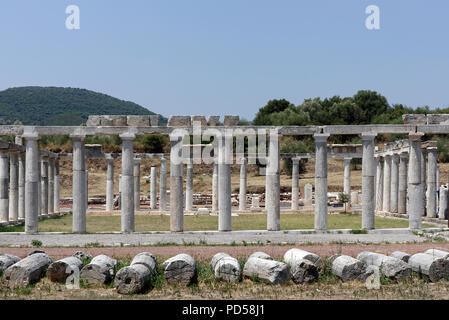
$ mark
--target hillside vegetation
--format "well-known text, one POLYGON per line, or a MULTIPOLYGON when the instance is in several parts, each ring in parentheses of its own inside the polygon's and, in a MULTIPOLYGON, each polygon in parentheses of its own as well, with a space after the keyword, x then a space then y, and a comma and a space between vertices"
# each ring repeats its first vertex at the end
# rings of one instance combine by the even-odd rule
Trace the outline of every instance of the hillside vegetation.
MULTIPOLYGON (((6 124, 21 123, 25 125, 79 125, 86 122, 90 114, 122 114, 145 115, 151 115, 155 113, 135 103, 118 99, 104 94, 84 89, 55 87, 34 87, 23 87, 11 88, 0 92, 0 124, 6 124)), ((161 117, 162 123, 167 120, 161 117)))

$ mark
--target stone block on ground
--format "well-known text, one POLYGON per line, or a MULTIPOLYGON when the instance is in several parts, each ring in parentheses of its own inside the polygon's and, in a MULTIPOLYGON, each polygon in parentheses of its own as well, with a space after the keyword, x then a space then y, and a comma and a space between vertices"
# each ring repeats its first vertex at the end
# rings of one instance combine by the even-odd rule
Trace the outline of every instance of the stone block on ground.
POLYGON ((50 265, 47 271, 47 274, 50 280, 50 281, 54 282, 65 283, 67 278, 71 275, 80 271, 83 265, 82 261, 78 257, 71 256, 54 262, 50 265))
POLYGON ((372 265, 376 266, 380 269, 382 274, 387 277, 397 279, 401 279, 406 278, 410 276, 412 271, 409 265, 405 262, 397 258, 392 257, 377 253, 365 251, 360 253, 357 257, 357 259, 363 262, 367 265, 372 265))
POLYGON ((428 249, 425 253, 430 255, 436 258, 448 259, 449 257, 449 252, 437 249, 428 249))
POLYGON ((145 290, 148 286, 150 281, 150 277, 155 274, 157 262, 155 257, 150 253, 146 252, 142 252, 135 256, 132 261, 130 265, 119 270, 116 274, 114 284, 117 289, 117 292, 121 294, 130 294, 139 293, 145 290))
POLYGON ((171 283, 188 285, 196 281, 197 273, 195 260, 190 255, 186 254, 179 254, 167 260, 162 264, 162 268, 164 271, 164 276, 168 283, 171 283))
POLYGON ((365 280, 364 275, 366 271, 366 264, 359 260, 349 256, 345 255, 338 256, 340 257, 335 258, 332 264, 332 273, 337 276, 344 281, 357 280, 365 280))
POLYGON ((93 283, 98 284, 96 283, 104 284, 109 282, 113 279, 114 275, 114 270, 117 264, 117 260, 111 258, 105 255, 98 255, 93 258, 90 263, 83 267, 80 274, 80 278, 85 281, 89 283, 93 283))
POLYGON ((400 251, 395 251, 390 254, 390 256, 401 260, 407 263, 408 263, 409 259, 411 255, 407 253, 400 251))
POLYGON ((321 258, 317 255, 313 253, 301 249, 295 248, 293 248, 289 250, 284 254, 284 261, 288 264, 292 266, 294 265, 296 261, 303 259, 309 260, 311 262, 320 270, 323 268, 323 262, 321 258))
POLYGON ((239 282, 241 274, 241 269, 238 260, 225 253, 217 253, 211 260, 210 264, 214 273, 215 278, 226 281, 231 282, 239 282))
POLYGON ((0 276, 2 275, 7 268, 16 263, 21 260, 20 259, 20 258, 16 256, 8 254, 0 254, 0 276))
POLYGON ((7 268, 4 273, 4 279, 6 283, 9 287, 24 287, 28 285, 36 282, 40 280, 45 274, 49 266, 53 261, 47 254, 43 253, 34 253, 7 268))
POLYGON ((408 263, 412 269, 414 271, 428 276, 431 281, 434 282, 438 281, 441 279, 449 276, 449 260, 444 259, 435 257, 426 253, 418 253, 411 256, 408 263))
POLYGON ((290 271, 288 265, 282 262, 278 262, 278 261, 260 258, 254 257, 250 257, 244 265, 243 274, 245 277, 253 280, 257 277, 261 281, 271 284, 281 284, 287 282, 291 277, 290 271))

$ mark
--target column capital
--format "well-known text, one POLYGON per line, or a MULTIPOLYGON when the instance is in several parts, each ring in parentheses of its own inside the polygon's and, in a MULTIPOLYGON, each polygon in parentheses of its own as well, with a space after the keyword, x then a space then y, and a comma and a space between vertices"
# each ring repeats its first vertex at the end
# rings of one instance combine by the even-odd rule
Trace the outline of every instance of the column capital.
POLYGON ((133 141, 136 137, 135 133, 133 132, 126 132, 119 135, 119 136, 122 140, 127 141, 133 141))
POLYGON ((427 147, 427 151, 430 152, 437 152, 438 148, 436 147, 427 147))
POLYGON ((374 139, 377 135, 377 133, 371 132, 365 132, 360 135, 363 141, 364 140, 374 140, 374 139))
POLYGON ((320 142, 326 142, 327 140, 330 135, 329 133, 316 133, 312 136, 314 137, 315 141, 320 142))
POLYGON ((72 140, 77 141, 84 141, 86 137, 86 135, 82 134, 70 134, 69 136, 72 140))
POLYGON ((39 140, 39 136, 38 132, 34 130, 34 127, 28 128, 30 127, 25 127, 23 134, 22 133, 22 138, 26 139, 27 140, 39 140))
POLYGON ((420 141, 421 139, 424 135, 424 133, 420 132, 411 132, 408 134, 411 141, 420 141))

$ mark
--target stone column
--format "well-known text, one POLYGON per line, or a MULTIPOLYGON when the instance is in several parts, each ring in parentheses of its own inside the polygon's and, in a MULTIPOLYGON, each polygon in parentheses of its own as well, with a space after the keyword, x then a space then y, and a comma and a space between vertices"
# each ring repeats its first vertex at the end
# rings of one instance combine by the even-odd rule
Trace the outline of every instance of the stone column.
POLYGON ((437 149, 438 148, 434 147, 427 148, 428 154, 428 168, 427 191, 427 203, 426 207, 427 209, 426 213, 428 217, 434 218, 437 217, 437 192, 436 188, 437 172, 437 149))
POLYGON ((167 209, 167 197, 166 186, 167 174, 166 159, 161 157, 160 162, 160 185, 159 183, 160 191, 160 197, 159 206, 161 211, 166 211, 167 209))
POLYGON ((375 173, 374 148, 374 139, 377 135, 374 133, 364 133, 361 135, 363 148, 362 169, 362 229, 375 229, 375 203, 374 192, 375 184, 374 186, 375 173))
POLYGON ((420 161, 421 167, 420 171, 421 173, 421 180, 422 196, 423 197, 422 204, 422 215, 426 217, 426 206, 425 208, 426 200, 427 189, 426 180, 426 175, 427 169, 426 160, 426 149, 421 149, 421 163, 420 161))
POLYGON ((384 162, 383 157, 379 156, 378 158, 376 174, 376 210, 378 211, 382 211, 383 209, 383 190, 384 170, 384 162))
POLYGON ((291 206, 291 210, 299 210, 299 160, 297 159, 292 159, 292 187, 291 206))
POLYGON ((398 211, 398 197, 399 175, 399 157, 396 153, 392 155, 391 164, 391 172, 390 203, 390 212, 395 213, 399 212, 398 211))
POLYGON ((18 177, 19 181, 18 182, 18 218, 20 219, 24 219, 25 217, 25 154, 20 152, 18 160, 19 161, 18 166, 19 164, 18 177))
POLYGON ((41 162, 41 214, 44 215, 48 215, 48 186, 49 188, 48 181, 48 158, 44 158, 41 162))
POLYGON ((60 168, 59 159, 56 159, 55 162, 55 170, 54 189, 54 212, 56 213, 60 213, 60 168))
POLYGON ((0 222, 9 222, 9 200, 8 196, 9 182, 9 175, 8 171, 9 167, 8 162, 8 149, 0 149, 0 222))
POLYGON ((114 159, 112 158, 108 158, 107 161, 107 170, 106 191, 106 211, 113 211, 114 209, 114 203, 113 205, 114 199, 114 159))
POLYGON ((157 174, 156 167, 151 167, 150 172, 150 209, 156 209, 157 207, 157 174))
POLYGON ((439 209, 438 218, 443 220, 447 218, 448 214, 448 188, 445 186, 441 186, 440 189, 440 205, 439 209))
POLYGON ((88 180, 89 178, 88 169, 86 166, 85 177, 85 194, 86 212, 87 212, 89 208, 88 206, 89 202, 89 187, 88 180))
POLYGON ((192 211, 193 207, 193 163, 189 162, 186 166, 186 182, 185 203, 185 210, 188 211, 192 211))
POLYGON ((399 170, 399 175, 398 198, 398 213, 401 214, 406 214, 407 212, 407 165, 408 155, 405 153, 401 153, 400 155, 399 170))
POLYGON ((25 233, 38 233, 38 222, 39 208, 36 204, 38 203, 38 191, 39 179, 38 174, 39 162, 38 135, 34 132, 27 132, 22 136, 25 140, 26 148, 26 159, 25 166, 26 164, 25 185, 25 233))
POLYGON ((38 202, 37 200, 38 207, 38 213, 40 217, 43 213, 42 208, 42 195, 41 197, 42 191, 42 172, 41 168, 42 164, 41 165, 42 159, 40 155, 39 154, 38 163, 38 202))
POLYGON ((218 149, 218 192, 219 214, 219 231, 232 231, 231 214, 232 209, 231 204, 231 172, 232 154, 233 142, 232 135, 223 134, 220 138, 218 149))
POLYGON ((267 231, 276 231, 280 230, 280 164, 279 141, 279 137, 277 133, 270 132, 269 142, 268 159, 266 173, 266 183, 267 191, 266 191, 268 207, 267 208, 267 231))
POLYGON ((170 230, 173 232, 182 232, 183 230, 184 215, 183 204, 183 195, 182 156, 182 144, 183 136, 170 136, 171 143, 170 158, 170 230))
POLYGON ((218 164, 216 160, 214 160, 213 166, 212 185, 212 212, 216 213, 217 211, 218 213, 218 164))
POLYGON ((134 178, 133 174, 134 160, 133 141, 135 138, 135 134, 128 132, 120 135, 122 142, 122 169, 121 192, 121 231, 124 233, 129 233, 134 232, 135 228, 134 217, 135 212, 134 197, 134 178))
POLYGON ((239 199, 239 210, 241 211, 245 211, 246 209, 246 203, 247 183, 247 159, 245 158, 241 158, 240 177, 239 199))
POLYGON ((384 171, 383 192, 383 211, 386 212, 390 212, 390 208, 391 186, 391 161, 392 163, 391 155, 385 155, 384 160, 384 171))
POLYGON ((410 145, 410 152, 408 174, 408 183, 409 205, 408 211, 409 217, 409 229, 420 229, 421 227, 423 206, 423 189, 421 185, 421 160, 422 162, 421 137, 425 134, 421 133, 409 133, 410 145))
POLYGON ((18 152, 14 151, 10 151, 10 172, 9 176, 10 178, 9 201, 9 221, 18 221, 18 203, 19 205, 18 198, 18 185, 19 181, 18 172, 19 168, 18 167, 18 152))
POLYGON ((351 191, 351 176, 350 165, 352 158, 344 158, 344 190, 343 192, 349 196, 351 191))
POLYGON ((48 164, 48 212, 51 216, 55 213, 54 208, 54 190, 55 170, 55 162, 54 158, 50 158, 48 164))
POLYGON ((328 199, 327 192, 328 192, 327 173, 327 139, 329 136, 329 134, 314 134, 316 150, 315 153, 316 158, 315 161, 315 223, 315 230, 327 230, 328 199))
POLYGON ((72 191, 73 203, 72 207, 73 215, 73 220, 72 231, 74 232, 81 233, 86 232, 86 215, 87 207, 86 196, 87 192, 86 187, 86 169, 84 136, 79 135, 77 136, 71 136, 73 141, 73 151, 72 164, 73 170, 72 181, 72 191))
POLYGON ((140 163, 141 159, 135 159, 134 162, 133 172, 134 188, 134 210, 136 211, 140 211, 140 163))

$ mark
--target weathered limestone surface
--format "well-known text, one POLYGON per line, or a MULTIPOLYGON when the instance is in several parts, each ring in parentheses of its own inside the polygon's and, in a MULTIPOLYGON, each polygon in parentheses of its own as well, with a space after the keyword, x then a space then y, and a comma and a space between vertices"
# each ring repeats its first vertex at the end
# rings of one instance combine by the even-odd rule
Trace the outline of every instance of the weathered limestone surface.
POLYGON ((383 209, 383 194, 384 166, 384 162, 382 157, 379 157, 377 164, 376 177, 376 210, 378 211, 382 211, 383 209))
POLYGON ((392 156, 391 167, 391 182, 390 193, 391 191, 390 198, 390 212, 395 213, 399 212, 398 211, 398 197, 399 175, 399 156, 395 154, 395 155, 392 156))
POLYGON ((4 279, 6 284, 10 287, 24 287, 28 285, 36 282, 44 276, 46 272, 48 267, 53 261, 47 254, 43 253, 35 253, 23 259, 7 268, 4 273, 4 279))
POLYGON ((199 115, 192 115, 191 117, 191 121, 192 125, 198 124, 198 123, 202 126, 207 126, 207 122, 205 116, 199 115))
POLYGON ((19 156, 18 160, 19 160, 18 164, 19 168, 18 175, 18 216, 19 219, 24 219, 25 217, 25 154, 20 152, 19 156))
POLYGON ((313 188, 312 184, 306 184, 304 187, 304 206, 307 208, 311 208, 313 204, 313 188))
POLYGON ((291 267, 290 271, 293 282, 297 284, 312 283, 318 280, 319 276, 319 269, 313 263, 308 260, 304 259, 297 259, 291 267))
POLYGON ((135 159, 134 162, 133 172, 134 182, 134 210, 136 211, 140 211, 140 159, 135 159))
POLYGON ((407 212, 407 167, 408 157, 406 154, 402 153, 401 155, 400 153, 399 171, 398 200, 398 213, 401 214, 406 214, 407 212))
POLYGON ((231 165, 232 147, 232 135, 222 135, 219 140, 218 153, 218 194, 219 216, 219 231, 232 231, 231 214, 232 205, 231 200, 231 170, 230 163, 231 165))
POLYGON ((149 126, 150 124, 150 116, 148 115, 128 115, 127 118, 127 125, 130 126, 149 126))
POLYGON ((448 215, 448 205, 449 201, 448 196, 448 188, 445 186, 441 186, 440 189, 440 203, 438 217, 440 219, 447 219, 448 215))
POLYGON ((164 271, 164 276, 168 283, 171 283, 188 285, 196 281, 197 273, 195 260, 190 255, 186 254, 179 254, 167 260, 162 264, 162 268, 164 271))
POLYGON ((419 124, 423 125, 427 124, 427 119, 425 114, 406 114, 402 116, 402 117, 404 124, 419 124))
POLYGON ((167 171, 166 160, 165 158, 161 158, 160 163, 160 180, 159 187, 160 191, 159 202, 159 207, 161 211, 166 211, 167 209, 167 171))
POLYGON ((332 266, 332 273, 334 274, 344 281, 357 280, 361 279, 365 273, 366 269, 366 265, 361 261, 349 256, 345 255, 341 255, 334 259, 332 266))
POLYGON ((289 250, 284 254, 284 261, 288 264, 292 266, 300 260, 304 259, 309 261, 315 265, 319 270, 321 270, 323 266, 323 262, 321 258, 317 255, 313 253, 303 250, 295 248, 293 248, 289 250))
POLYGON ((191 117, 189 116, 171 115, 168 119, 168 121, 167 126, 171 127, 182 126, 191 126, 191 117))
POLYGON ((150 278, 155 272, 156 268, 156 260, 154 256, 150 253, 146 252, 142 252, 135 256, 130 265, 119 270, 116 274, 114 284, 117 289, 117 292, 121 294, 127 294, 140 293, 148 287, 150 278))
POLYGON ((171 139, 170 162, 170 230, 173 232, 183 232, 183 221, 184 213, 183 206, 183 188, 182 165, 181 157, 182 153, 182 137, 174 137, 174 140, 171 139))
POLYGON ((217 126, 218 122, 219 122, 220 116, 209 116, 208 119, 208 126, 217 126))
POLYGON ((420 229, 423 212, 423 189, 421 183, 421 162, 422 158, 421 141, 422 133, 409 133, 410 143, 410 153, 409 157, 408 180, 408 193, 409 205, 408 209, 409 221, 409 229, 420 229))
POLYGON ((433 218, 437 217, 437 195, 436 191, 437 165, 437 147, 427 148, 428 154, 428 168, 427 191, 427 201, 426 212, 427 216, 433 218))
POLYGON ((391 187, 391 156, 388 155, 384 157, 384 171, 383 192, 383 211, 386 212, 390 212, 390 207, 391 187))
POLYGON ((114 270, 117 264, 117 260, 111 258, 105 255, 98 255, 93 258, 90 263, 83 267, 80 274, 80 278, 91 283, 102 283, 102 284, 110 282, 113 278, 114 274, 114 270))
MULTIPOLYGON (((289 280, 291 277, 290 271, 288 265, 284 263, 276 261, 271 258, 267 259, 255 257, 250 256, 244 266, 243 275, 247 278, 253 279, 256 277, 260 280, 267 283, 272 284, 281 284, 289 280)), ((259 254, 258 254, 260 256, 264 256, 259 254)))
POLYGON ((239 199, 239 210, 241 211, 245 211, 246 209, 246 203, 247 183, 247 161, 246 157, 241 159, 240 176, 239 199))
POLYGON ((34 133, 23 134, 26 142, 26 163, 25 186, 25 233, 34 233, 38 232, 38 216, 39 212, 37 204, 38 202, 38 183, 39 179, 38 174, 38 169, 39 165, 38 160, 39 155, 38 144, 38 136, 34 133))
POLYGON ((350 165, 352 158, 345 158, 344 161, 344 190, 343 192, 348 195, 350 194, 351 188, 351 172, 350 165))
POLYGON ((421 273, 427 275, 432 282, 435 282, 445 277, 449 276, 449 260, 438 258, 426 253, 418 253, 411 256, 408 263, 413 271, 421 273))
POLYGON ((107 159, 107 171, 106 192, 106 211, 113 211, 114 209, 114 203, 113 205, 114 199, 114 159, 107 159))
POLYGON ((374 196, 375 190, 375 186, 374 182, 375 176, 375 170, 376 170, 374 158, 374 139, 377 134, 367 133, 361 134, 363 147, 362 172, 362 228, 367 230, 374 229, 375 218, 375 200, 374 196))
POLYGON ((18 156, 18 152, 10 152, 10 178, 9 201, 9 221, 18 221, 18 213, 19 197, 18 193, 19 183, 19 177, 18 156))
POLYGON ((185 210, 190 211, 193 209, 193 163, 188 163, 186 166, 186 181, 185 202, 185 210))
POLYGON ((54 211, 55 213, 59 213, 60 211, 60 175, 59 160, 56 160, 55 163, 55 170, 54 189, 54 211))
POLYGON ((390 254, 390 256, 401 260, 407 263, 408 263, 409 259, 411 256, 410 254, 400 251, 395 251, 390 254))
POLYGON ((47 271, 47 274, 50 280, 53 282, 65 283, 68 277, 76 272, 80 271, 83 265, 82 261, 78 257, 72 256, 54 262, 50 265, 47 271))
POLYGON ((218 164, 215 160, 213 166, 212 185, 212 212, 217 213, 218 211, 218 168, 218 164))
POLYGON ((292 162, 292 188, 291 205, 291 209, 294 210, 298 210, 299 208, 299 179, 299 160, 297 159, 293 159, 292 162))
POLYGON ((155 127, 159 126, 160 115, 150 115, 150 123, 151 127, 155 127))
POLYGON ((20 259, 20 258, 16 256, 8 254, 0 254, 0 276, 2 275, 7 268, 16 263, 21 260, 20 259))
POLYGON ((48 163, 48 214, 52 215, 53 214, 55 213, 54 206, 54 191, 55 171, 55 163, 54 159, 50 159, 48 163))
POLYGON ((120 135, 122 142, 122 169, 121 192, 121 231, 124 233, 134 232, 135 226, 135 220, 134 215, 135 211, 134 198, 134 177, 133 168, 134 164, 133 141, 136 135, 130 132, 120 135))
POLYGON ((210 264, 214 273, 215 278, 225 281, 232 282, 239 282, 241 275, 241 269, 238 260, 225 253, 216 253, 211 260, 210 264))
POLYGON ((0 150, 0 222, 9 222, 9 200, 8 196, 9 180, 8 167, 9 169, 8 160, 8 154, 7 150, 0 150))
POLYGON ((73 141, 73 175, 72 179, 73 199, 73 221, 72 232, 86 232, 86 212, 87 208, 86 197, 87 192, 86 187, 86 177, 85 154, 84 137, 80 136, 72 137, 73 141))
POLYGON ((327 177, 327 139, 329 136, 329 134, 314 134, 315 142, 315 157, 316 155, 315 164, 315 230, 327 230, 328 201, 328 197, 327 194, 328 190, 327 177))
POLYGON ((448 259, 449 257, 449 252, 443 251, 444 250, 434 249, 428 249, 425 253, 437 258, 448 259))
POLYGON ((275 260, 272 257, 267 254, 263 252, 255 252, 251 254, 248 258, 248 259, 253 258, 257 258, 269 260, 275 260))
POLYGON ((235 126, 239 125, 239 122, 240 120, 238 115, 225 115, 224 118, 223 125, 226 126, 235 126))
POLYGON ((408 278, 411 274, 411 269, 406 262, 396 258, 377 253, 364 251, 358 254, 357 259, 363 262, 368 265, 374 265, 380 268, 382 274, 388 277, 396 279, 408 278))
POLYGON ((267 221, 267 231, 276 231, 280 230, 280 164, 279 143, 279 139, 277 135, 270 133, 269 139, 268 158, 268 162, 266 168, 266 199, 267 221))

